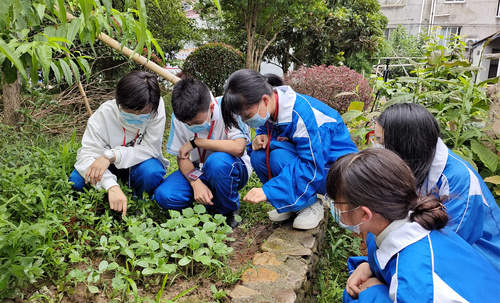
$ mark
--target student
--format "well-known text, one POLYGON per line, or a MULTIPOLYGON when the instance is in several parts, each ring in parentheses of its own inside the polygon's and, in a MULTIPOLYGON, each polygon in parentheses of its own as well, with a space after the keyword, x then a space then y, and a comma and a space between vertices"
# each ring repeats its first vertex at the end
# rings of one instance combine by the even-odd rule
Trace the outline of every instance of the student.
POLYGON ((404 103, 391 106, 379 116, 375 129, 375 138, 387 148, 397 153, 411 168, 416 178, 418 191, 423 196, 434 193, 443 201, 450 219, 448 226, 482 254, 500 271, 500 210, 494 198, 479 174, 470 164, 448 149, 440 137, 440 131, 437 121, 429 111, 420 105, 412 103, 404 103))
POLYGON ((288 86, 272 87, 264 76, 254 71, 245 69, 234 72, 227 81, 222 107, 224 121, 228 127, 238 127, 238 122, 234 119, 234 114, 240 115, 249 126, 256 129, 256 136, 252 142, 251 163, 263 185, 263 188, 252 188, 243 200, 253 203, 268 201, 276 208, 268 213, 270 220, 277 222, 287 220, 295 213, 299 213, 293 223, 293 227, 299 229, 311 229, 316 227, 323 217, 323 205, 316 195, 325 193, 325 178, 328 169, 340 156, 357 151, 355 144, 351 140, 350 135, 338 112, 316 99, 295 92, 288 86))
POLYGON ((497 302, 497 292, 500 273, 478 252, 451 230, 440 230, 447 224, 448 218, 443 204, 433 195, 419 197, 416 191, 416 183, 411 170, 394 152, 385 149, 373 148, 343 157, 333 165, 328 174, 326 185, 329 197, 335 197, 331 202, 331 209, 334 219, 342 226, 358 233, 367 232, 368 257, 353 257, 348 260, 349 271, 354 270, 347 281, 343 302, 497 302))
POLYGON ((209 212, 226 215, 228 224, 234 227, 237 223, 234 218, 234 214, 239 208, 239 196, 238 192, 247 182, 251 171, 250 160, 245 148, 250 139, 248 129, 240 121, 240 128, 227 128, 223 121, 220 106, 221 98, 215 99, 205 84, 198 80, 192 79, 185 79, 178 82, 174 87, 172 94, 172 104, 173 112, 170 133, 167 146, 167 152, 176 155, 179 169, 168 176, 155 192, 155 199, 164 209, 174 209, 178 210, 192 205, 193 198, 196 202, 206 205, 209 212))
POLYGON ((116 90, 116 98, 103 103, 89 119, 82 140, 82 146, 78 151, 75 167, 69 179, 72 183, 75 190, 82 191, 88 184, 107 191, 110 208, 126 216, 127 204, 127 199, 117 182, 117 176, 130 186, 136 195, 140 195, 145 192, 151 195, 163 179, 168 163, 162 156, 162 141, 165 125, 165 110, 156 76, 142 71, 133 71, 122 78, 118 83, 116 90))

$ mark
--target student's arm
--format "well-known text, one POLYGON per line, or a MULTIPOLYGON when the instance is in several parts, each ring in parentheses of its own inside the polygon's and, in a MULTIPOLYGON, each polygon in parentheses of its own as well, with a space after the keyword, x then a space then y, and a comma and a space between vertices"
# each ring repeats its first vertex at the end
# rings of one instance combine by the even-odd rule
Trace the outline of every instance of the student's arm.
POLYGON ((196 138, 194 141, 197 146, 204 149, 216 152, 224 152, 232 155, 236 157, 240 157, 244 154, 246 146, 247 140, 244 138, 239 138, 231 140, 217 140, 201 138, 196 138))
POLYGON ((178 165, 179 169, 191 186, 193 190, 193 194, 194 200, 201 204, 208 205, 213 205, 212 198, 213 200, 213 195, 211 191, 199 178, 194 181, 188 178, 188 173, 194 169, 194 165, 189 158, 183 158, 177 157, 178 165))
POLYGON ((106 191, 113 186, 118 186, 117 179, 107 168, 100 177, 90 180, 87 174, 89 169, 99 158, 103 157, 103 153, 108 145, 105 139, 101 136, 102 132, 99 127, 100 124, 98 120, 102 119, 101 112, 96 112, 89 120, 82 139, 82 145, 78 152, 76 162, 74 166, 81 176, 93 185, 98 189, 105 189, 106 191))

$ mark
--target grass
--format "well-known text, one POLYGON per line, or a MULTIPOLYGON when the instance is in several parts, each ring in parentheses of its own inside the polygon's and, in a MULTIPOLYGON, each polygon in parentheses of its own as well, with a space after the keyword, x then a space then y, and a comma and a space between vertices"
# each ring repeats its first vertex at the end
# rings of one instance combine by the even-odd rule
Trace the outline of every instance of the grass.
POLYGON ((361 255, 360 246, 361 242, 361 238, 354 234, 344 229, 332 220, 329 220, 327 230, 326 238, 320 253, 321 257, 318 266, 319 271, 314 280, 312 292, 307 300, 310 302, 327 303, 338 302, 342 302, 342 296, 348 276, 346 261, 349 256, 357 256, 361 255))

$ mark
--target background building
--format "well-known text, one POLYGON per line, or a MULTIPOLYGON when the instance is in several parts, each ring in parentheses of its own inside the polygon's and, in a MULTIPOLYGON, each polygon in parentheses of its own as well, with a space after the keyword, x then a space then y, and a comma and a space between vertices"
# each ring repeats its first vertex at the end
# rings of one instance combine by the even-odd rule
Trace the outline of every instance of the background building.
POLYGON ((484 57, 480 60, 481 54, 500 53, 500 41, 493 41, 482 50, 489 37, 496 38, 496 33, 500 31, 500 0, 379 0, 381 10, 389 20, 386 31, 386 37, 390 36, 391 31, 401 25, 405 27, 411 35, 427 32, 434 27, 440 26, 439 32, 446 38, 453 34, 458 34, 463 36, 468 46, 468 56, 475 65, 481 64, 481 70, 478 75, 478 82, 499 75, 498 59, 489 59, 484 57))

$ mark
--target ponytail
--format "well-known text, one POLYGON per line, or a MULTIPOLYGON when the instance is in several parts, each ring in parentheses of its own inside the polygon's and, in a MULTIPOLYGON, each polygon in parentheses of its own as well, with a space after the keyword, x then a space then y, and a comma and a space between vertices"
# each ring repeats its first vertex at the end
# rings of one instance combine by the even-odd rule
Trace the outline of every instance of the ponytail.
POLYGON ((268 74, 264 74, 264 76, 267 80, 267 81, 272 87, 276 87, 284 85, 284 83, 283 79, 279 76, 275 74, 271 73, 266 73, 268 74))
POLYGON ((428 230, 438 230, 446 226, 448 222, 449 218, 446 212, 445 207, 437 198, 432 195, 428 195, 430 196, 420 197, 415 201, 411 207, 410 217, 410 221, 415 222, 419 224, 423 227, 428 230))

